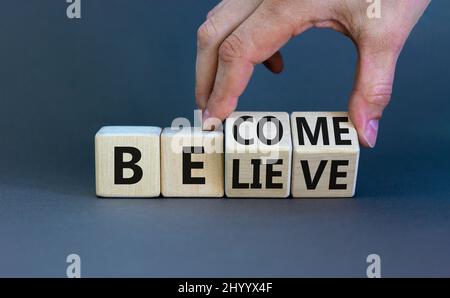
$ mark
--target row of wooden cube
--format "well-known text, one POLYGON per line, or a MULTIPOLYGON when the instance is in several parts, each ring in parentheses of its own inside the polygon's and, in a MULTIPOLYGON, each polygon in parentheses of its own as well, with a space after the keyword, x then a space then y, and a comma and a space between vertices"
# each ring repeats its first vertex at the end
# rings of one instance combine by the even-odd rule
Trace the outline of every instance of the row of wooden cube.
POLYGON ((174 128, 112 126, 101 128, 95 138, 96 178, 96 192, 99 197, 156 197, 161 194, 166 197, 221 197, 225 195, 229 197, 288 197, 290 193, 294 198, 311 197, 352 197, 355 191, 359 154, 359 145, 356 131, 346 112, 295 112, 290 115, 280 112, 235 112, 225 121, 225 130, 207 131, 192 127, 174 128))

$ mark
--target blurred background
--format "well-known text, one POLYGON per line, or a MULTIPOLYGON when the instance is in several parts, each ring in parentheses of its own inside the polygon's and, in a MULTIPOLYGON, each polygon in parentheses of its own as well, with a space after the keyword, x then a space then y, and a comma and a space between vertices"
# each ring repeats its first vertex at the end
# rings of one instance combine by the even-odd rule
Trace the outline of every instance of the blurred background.
MULTIPOLYGON (((67 19, 65 0, 16 1, 2 0, 0 13, 0 276, 52 276, 65 274, 65 256, 77 250, 86 262, 85 275, 170 276, 365 276, 365 255, 380 252, 386 276, 409 275, 450 275, 450 218, 450 25, 450 1, 433 1, 411 35, 399 60, 392 102, 382 118, 377 149, 361 151, 356 200, 261 201, 191 200, 96 200, 94 181, 94 134, 103 125, 141 125, 168 126, 175 117, 193 118, 196 44, 196 30, 216 1, 82 0, 82 20, 67 19)), ((239 105, 238 110, 287 111, 331 111, 347 109, 347 100, 352 88, 357 53, 350 40, 333 31, 313 29, 294 39, 282 49, 286 67, 281 75, 273 75, 259 65, 239 105)))

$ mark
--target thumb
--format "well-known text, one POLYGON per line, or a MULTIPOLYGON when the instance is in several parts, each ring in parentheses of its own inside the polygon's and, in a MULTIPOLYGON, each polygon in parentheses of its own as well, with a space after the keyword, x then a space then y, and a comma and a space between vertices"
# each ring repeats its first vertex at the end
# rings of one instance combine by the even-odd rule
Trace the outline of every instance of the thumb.
MULTIPOLYGON (((235 109, 239 98, 248 84, 254 69, 254 65, 268 60, 268 65, 274 72, 281 71, 282 66, 281 57, 277 52, 292 36, 297 35, 311 27, 309 20, 310 16, 305 14, 299 21, 297 15, 292 13, 292 9, 288 2, 282 1, 263 1, 259 7, 232 33, 227 37, 219 47, 217 72, 213 88, 204 113, 204 121, 209 118, 217 118, 223 120, 235 109)), ((203 128, 208 131, 211 127, 204 124, 203 128)))
POLYGON ((384 110, 388 104, 391 98, 396 64, 401 49, 386 49, 375 51, 368 46, 359 48, 359 57, 356 72, 355 82, 349 104, 349 110, 350 116, 358 132, 359 140, 363 146, 372 148, 375 147, 378 133, 378 124, 384 110))

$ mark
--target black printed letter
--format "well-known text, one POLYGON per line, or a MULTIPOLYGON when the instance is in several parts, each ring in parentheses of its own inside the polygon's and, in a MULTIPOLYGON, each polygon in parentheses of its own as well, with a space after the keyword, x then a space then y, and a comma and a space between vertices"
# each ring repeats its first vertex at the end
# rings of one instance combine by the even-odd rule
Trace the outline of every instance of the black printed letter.
POLYGON ((239 144, 246 145, 251 145, 255 142, 254 141, 253 139, 243 139, 239 133, 239 127, 242 123, 246 121, 253 122, 253 117, 251 116, 243 116, 235 120, 233 127, 233 134, 234 138, 239 144))
POLYGON ((305 183, 308 190, 312 190, 316 189, 318 183, 323 173, 327 163, 327 160, 321 160, 318 167, 313 179, 312 179, 308 161, 306 160, 301 160, 301 164, 305 180, 305 183))
POLYGON ((341 122, 347 122, 349 121, 348 117, 333 117, 333 124, 335 139, 335 144, 338 145, 352 145, 351 140, 342 140, 341 135, 342 134, 347 134, 349 133, 349 129, 347 128, 341 128, 340 125, 341 122))
POLYGON ((305 131, 310 141, 311 145, 317 145, 320 134, 321 128, 323 132, 323 145, 329 145, 329 139, 327 123, 327 117, 318 117, 317 120, 315 130, 313 135, 305 117, 297 117, 296 120, 298 137, 299 141, 299 145, 305 145, 305 143, 303 131, 305 131))
POLYGON ((282 159, 277 159, 279 160, 267 160, 266 171, 266 188, 269 189, 282 189, 284 184, 280 183, 273 183, 273 177, 281 177, 283 172, 279 171, 274 171, 273 168, 274 165, 280 165, 284 164, 282 159))
POLYGON ((235 189, 247 189, 249 188, 249 184, 247 183, 240 183, 239 180, 239 166, 240 160, 238 159, 233 159, 232 179, 232 188, 235 189))
POLYGON ((141 152, 137 148, 131 147, 114 147, 114 162, 115 174, 114 178, 115 184, 135 184, 139 182, 142 178, 143 174, 142 168, 137 165, 141 158, 141 152), (128 178, 123 178, 123 169, 128 168, 133 171, 133 175, 128 178), (129 153, 132 157, 130 161, 126 162, 123 161, 123 157, 124 153, 129 153))
POLYGON ((338 167, 341 166, 348 166, 350 161, 346 160, 333 160, 331 164, 330 177, 329 189, 338 190, 343 190, 347 189, 347 185, 345 184, 337 184, 337 178, 341 177, 343 178, 347 177, 347 173, 345 172, 338 172, 338 167))
POLYGON ((192 169, 203 169, 203 162, 193 162, 191 159, 191 155, 194 154, 204 154, 205 152, 204 147, 183 147, 183 184, 206 184, 205 177, 192 177, 192 169))

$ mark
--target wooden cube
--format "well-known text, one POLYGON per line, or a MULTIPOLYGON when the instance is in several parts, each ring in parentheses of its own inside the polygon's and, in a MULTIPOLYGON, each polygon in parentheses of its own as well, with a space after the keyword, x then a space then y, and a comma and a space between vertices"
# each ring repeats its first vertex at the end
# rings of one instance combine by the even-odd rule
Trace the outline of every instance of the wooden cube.
POLYGON ((293 155, 292 178, 292 196, 296 198, 311 197, 353 197, 355 192, 359 155, 359 145, 357 133, 355 128, 346 112, 294 112, 291 116, 291 120, 294 151, 293 155))
POLYGON ((162 159, 161 168, 162 194, 166 197, 223 197, 224 193, 224 136, 222 131, 203 131, 199 128, 184 127, 186 128, 178 129, 167 128, 163 130, 161 137, 161 145, 162 159))
POLYGON ((225 190, 228 197, 259 197, 278 198, 287 197, 290 192, 290 181, 292 146, 289 117, 288 113, 278 112, 233 112, 226 121, 225 142, 225 190))
POLYGON ((99 197, 155 197, 160 195, 160 140, 161 128, 155 127, 110 126, 101 128, 95 136, 96 183, 96 192, 99 197))

